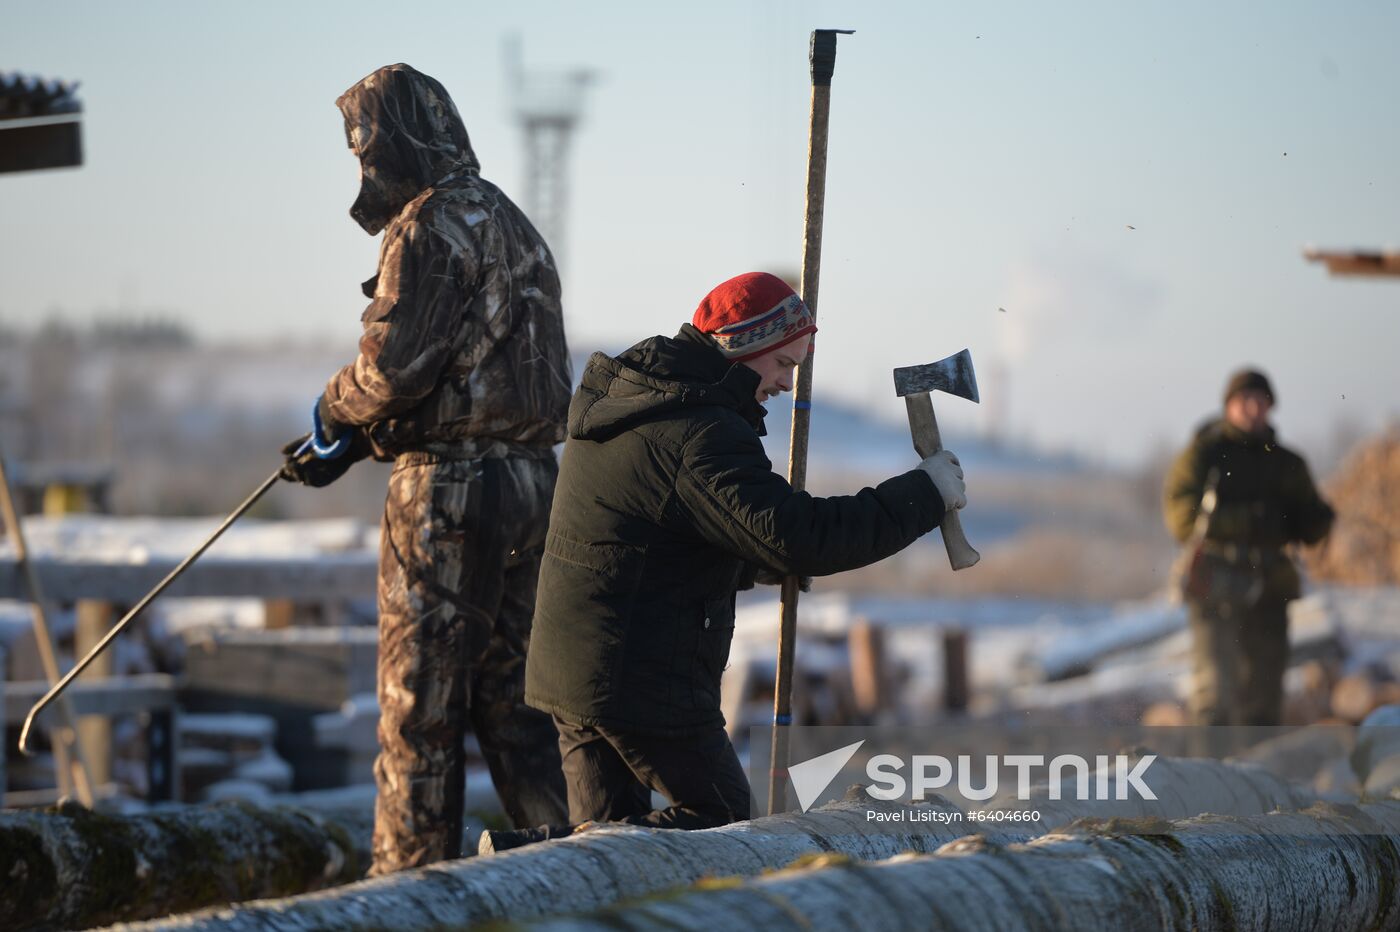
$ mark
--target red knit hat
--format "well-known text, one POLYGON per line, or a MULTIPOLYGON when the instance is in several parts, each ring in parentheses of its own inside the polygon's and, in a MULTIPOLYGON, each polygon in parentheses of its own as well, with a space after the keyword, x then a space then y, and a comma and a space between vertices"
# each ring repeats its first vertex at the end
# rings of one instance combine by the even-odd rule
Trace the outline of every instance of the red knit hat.
POLYGON ((714 338, 721 352, 729 359, 740 362, 757 357, 817 330, 813 317, 798 295, 782 280, 770 273, 752 272, 737 276, 717 286, 702 300, 693 317, 692 326, 714 338))

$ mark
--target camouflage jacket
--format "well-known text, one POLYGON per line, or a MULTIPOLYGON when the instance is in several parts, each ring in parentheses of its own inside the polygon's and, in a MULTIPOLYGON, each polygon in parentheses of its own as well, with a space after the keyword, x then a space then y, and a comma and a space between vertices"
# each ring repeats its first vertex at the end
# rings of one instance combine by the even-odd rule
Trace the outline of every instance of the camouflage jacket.
POLYGON ((403 64, 376 70, 336 101, 345 118, 348 140, 362 167, 361 191, 350 214, 371 234, 384 230, 377 275, 363 286, 371 301, 363 316, 358 358, 330 378, 325 394, 327 409, 336 422, 362 428, 380 458, 414 450, 458 459, 547 449, 562 440, 572 381, 560 306, 560 282, 548 247, 520 209, 494 185, 482 179, 462 121, 442 85, 403 64))

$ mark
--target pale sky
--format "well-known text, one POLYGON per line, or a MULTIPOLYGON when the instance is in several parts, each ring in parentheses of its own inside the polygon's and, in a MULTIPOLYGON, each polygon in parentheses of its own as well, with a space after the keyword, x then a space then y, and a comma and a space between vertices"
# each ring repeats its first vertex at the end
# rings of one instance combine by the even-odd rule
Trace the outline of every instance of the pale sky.
POLYGON ((1300 257, 1303 245, 1377 247, 1400 244, 1399 6, 1391 3, 974 4, 789 2, 643 3, 24 3, 0 0, 0 69, 82 81, 86 164, 80 169, 0 176, 0 320, 21 325, 59 307, 76 320, 119 305, 161 310, 208 336, 250 342, 310 337, 352 347, 378 245, 347 217, 357 181, 333 99, 374 67, 402 60, 440 79, 455 97, 487 176, 523 201, 520 134, 510 120, 500 46, 518 29, 529 68, 589 67, 601 73, 575 144, 564 290, 573 349, 616 348, 680 325, 711 285, 740 271, 799 267, 809 94, 807 36, 815 26, 858 29, 840 42, 834 86, 816 385, 865 403, 875 417, 900 418, 889 370, 972 348, 985 404, 943 401, 939 417, 955 430, 982 429, 999 408, 1017 438, 1130 464, 1160 441, 1178 442, 1214 407, 1228 370, 1248 361, 1274 377, 1282 432, 1303 446, 1325 444, 1339 418, 1372 428, 1400 414, 1400 280, 1335 280, 1300 257))

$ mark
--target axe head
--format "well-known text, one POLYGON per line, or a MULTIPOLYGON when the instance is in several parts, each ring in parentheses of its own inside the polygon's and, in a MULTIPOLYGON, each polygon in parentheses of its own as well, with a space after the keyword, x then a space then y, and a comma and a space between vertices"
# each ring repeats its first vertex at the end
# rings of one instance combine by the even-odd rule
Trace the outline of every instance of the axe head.
POLYGON ((935 391, 940 391, 979 403, 980 397, 970 352, 966 349, 937 362, 923 365, 897 368, 893 370, 896 393, 899 397, 935 391))

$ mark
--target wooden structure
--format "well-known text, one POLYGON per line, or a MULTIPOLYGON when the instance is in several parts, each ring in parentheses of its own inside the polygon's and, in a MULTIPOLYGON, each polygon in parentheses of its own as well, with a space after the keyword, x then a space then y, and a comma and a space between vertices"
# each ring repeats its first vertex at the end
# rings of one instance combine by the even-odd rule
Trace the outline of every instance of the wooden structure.
POLYGON ((1362 250, 1342 251, 1308 249, 1303 252, 1306 260, 1324 263, 1332 276, 1379 276, 1400 277, 1400 251, 1366 251, 1362 250))
MULTIPOLYGON (((192 566, 170 589, 165 597, 258 597, 273 603, 273 617, 286 614, 286 605, 373 597, 378 556, 368 548, 341 553, 259 558, 207 557, 192 566)), ((178 784, 174 758, 176 687, 172 677, 116 677, 89 669, 71 688, 85 737, 84 746, 97 783, 110 773, 111 739, 107 721, 114 715, 139 714, 145 716, 150 757, 147 764, 151 799, 172 799, 178 784)), ((78 618, 77 649, 80 654, 104 634, 108 625, 119 616, 112 606, 133 605, 179 562, 173 557, 154 557, 142 563, 119 562, 116 557, 60 558, 50 553, 30 554, 29 562, 48 601, 76 605, 78 618)), ((18 724, 49 687, 43 680, 7 682, 4 703, 7 724, 18 724)), ((26 599, 28 591, 19 561, 0 557, 0 599, 26 599)))
POLYGON ((0 75, 0 172, 19 172, 82 165, 81 126, 82 105, 76 95, 78 84, 11 73, 0 75))

